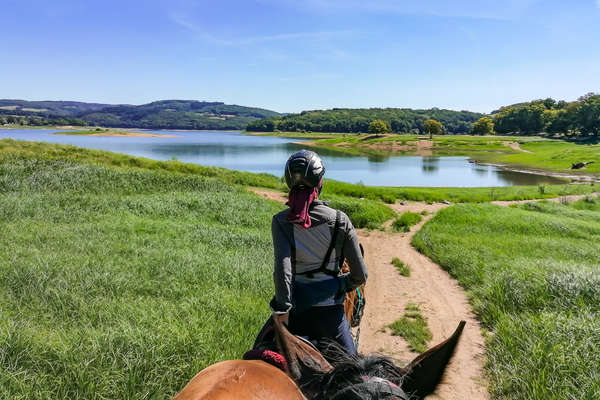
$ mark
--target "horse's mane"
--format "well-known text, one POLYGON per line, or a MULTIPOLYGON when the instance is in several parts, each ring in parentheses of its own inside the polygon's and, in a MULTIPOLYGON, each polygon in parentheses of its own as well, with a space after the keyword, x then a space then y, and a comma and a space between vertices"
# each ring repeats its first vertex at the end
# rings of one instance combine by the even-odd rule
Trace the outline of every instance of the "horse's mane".
POLYGON ((407 373, 404 369, 396 366, 390 358, 379 355, 348 355, 337 343, 329 341, 320 347, 321 352, 334 368, 330 372, 317 373, 305 382, 301 383, 301 387, 310 389, 306 392, 312 392, 311 400, 331 399, 338 391, 353 385, 362 385, 356 389, 360 399, 381 399, 388 398, 390 394, 380 390, 380 387, 363 385, 364 381, 363 377, 376 377, 385 379, 401 387, 403 376, 407 373))

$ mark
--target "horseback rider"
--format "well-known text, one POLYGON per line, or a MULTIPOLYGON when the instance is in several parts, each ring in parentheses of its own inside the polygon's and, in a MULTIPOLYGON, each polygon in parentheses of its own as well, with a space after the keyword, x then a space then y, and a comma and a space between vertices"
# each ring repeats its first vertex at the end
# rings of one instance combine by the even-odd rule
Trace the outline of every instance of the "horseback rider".
POLYGON ((357 354, 350 333, 349 323, 345 316, 343 304, 346 292, 353 290, 365 282, 367 278, 367 269, 359 245, 357 234, 347 214, 332 208, 318 199, 322 186, 322 179, 326 169, 316 152, 301 150, 291 155, 285 166, 285 178, 289 191, 288 209, 276 214, 272 221, 272 233, 274 249, 274 273, 275 295, 270 303, 274 318, 278 318, 287 325, 290 332, 314 340, 326 338, 336 340, 350 355, 357 354), (345 274, 339 272, 345 257, 350 267, 350 272, 345 274))

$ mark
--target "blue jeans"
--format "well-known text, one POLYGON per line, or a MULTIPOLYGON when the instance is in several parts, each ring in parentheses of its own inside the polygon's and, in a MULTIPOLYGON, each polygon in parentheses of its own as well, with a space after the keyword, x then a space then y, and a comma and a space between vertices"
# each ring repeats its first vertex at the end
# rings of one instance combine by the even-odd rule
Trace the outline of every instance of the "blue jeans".
POLYGON ((344 312, 344 307, 341 303, 336 305, 316 307, 312 307, 307 310, 300 313, 296 313, 292 310, 289 317, 289 324, 288 328, 291 333, 301 336, 308 337, 309 340, 331 339, 338 343, 350 355, 354 355, 357 353, 350 332, 350 327, 344 312))

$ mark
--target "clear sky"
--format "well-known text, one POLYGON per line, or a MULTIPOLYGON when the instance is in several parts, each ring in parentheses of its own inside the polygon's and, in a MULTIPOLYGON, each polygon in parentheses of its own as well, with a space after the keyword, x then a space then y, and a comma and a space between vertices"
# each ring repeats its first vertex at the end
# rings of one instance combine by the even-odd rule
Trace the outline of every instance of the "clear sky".
POLYGON ((339 107, 391 107, 467 109, 486 113, 502 105, 546 97, 570 100, 591 91, 600 92, 600 0, 170 0, 52 0, 0 0, 0 97, 33 100, 70 100, 138 104, 160 99, 196 99, 262 107, 282 112, 339 107))

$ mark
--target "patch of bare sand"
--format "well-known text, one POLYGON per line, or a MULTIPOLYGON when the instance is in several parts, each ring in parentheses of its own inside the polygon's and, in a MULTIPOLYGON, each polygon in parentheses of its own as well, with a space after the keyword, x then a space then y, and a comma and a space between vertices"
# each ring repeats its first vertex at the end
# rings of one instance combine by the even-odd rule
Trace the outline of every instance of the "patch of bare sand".
POLYGON ((248 190, 264 198, 282 203, 286 203, 287 201, 287 197, 285 193, 279 191, 273 190, 253 188, 254 187, 249 187, 248 190))
POLYGON ((504 206, 508 206, 512 204, 520 204, 534 202, 538 202, 544 200, 557 203, 570 203, 584 198, 590 196, 596 196, 600 197, 600 192, 596 192, 591 194, 579 195, 570 195, 562 196, 557 198, 539 199, 524 200, 506 201, 493 201, 490 203, 497 205, 504 206))
POLYGON ((146 133, 136 132, 114 131, 109 131, 105 132, 101 132, 90 134, 88 136, 99 136, 122 137, 152 137, 173 138, 177 138, 182 136, 164 134, 146 133))
POLYGON ((504 141, 506 142, 502 142, 503 145, 508 147, 514 150, 521 152, 528 153, 532 153, 531 151, 525 150, 521 148, 519 143, 517 142, 508 142, 504 141))

